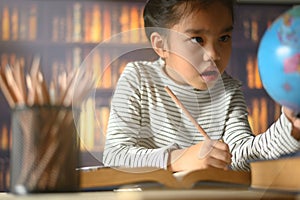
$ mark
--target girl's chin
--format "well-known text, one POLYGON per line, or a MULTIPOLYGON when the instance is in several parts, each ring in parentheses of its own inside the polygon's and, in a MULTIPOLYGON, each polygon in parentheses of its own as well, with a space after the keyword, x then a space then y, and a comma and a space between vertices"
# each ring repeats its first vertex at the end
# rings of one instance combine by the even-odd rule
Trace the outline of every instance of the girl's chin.
POLYGON ((189 84, 196 89, 201 90, 207 90, 211 88, 215 85, 216 81, 212 81, 208 83, 204 82, 200 81, 202 82, 200 82, 189 84))
POLYGON ((191 86, 198 90, 204 90, 202 91, 207 90, 209 89, 209 87, 206 83, 198 84, 200 83, 196 84, 190 84, 191 86))

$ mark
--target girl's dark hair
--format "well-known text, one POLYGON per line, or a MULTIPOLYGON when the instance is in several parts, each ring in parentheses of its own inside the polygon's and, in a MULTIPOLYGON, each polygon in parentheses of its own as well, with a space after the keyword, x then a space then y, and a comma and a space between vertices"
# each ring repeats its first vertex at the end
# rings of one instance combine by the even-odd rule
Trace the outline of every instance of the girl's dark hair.
POLYGON ((144 19, 144 23, 146 34, 148 39, 150 39, 150 35, 154 32, 155 28, 164 28, 168 29, 172 27, 179 22, 181 18, 192 13, 201 9, 205 9, 208 6, 215 2, 220 2, 228 8, 232 14, 232 19, 234 19, 234 4, 235 0, 148 0, 148 1, 144 9, 143 17, 144 19))

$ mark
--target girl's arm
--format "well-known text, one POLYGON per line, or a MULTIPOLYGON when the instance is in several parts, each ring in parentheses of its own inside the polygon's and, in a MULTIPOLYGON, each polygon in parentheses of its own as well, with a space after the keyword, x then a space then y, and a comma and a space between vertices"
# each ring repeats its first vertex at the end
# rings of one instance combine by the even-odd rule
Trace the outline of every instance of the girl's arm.
POLYGON ((284 114, 281 115, 278 120, 271 125, 265 132, 255 136, 251 132, 248 120, 247 110, 244 98, 240 89, 236 89, 233 94, 225 129, 224 140, 229 146, 233 155, 232 160, 232 167, 235 169, 249 170, 249 161, 259 159, 274 159, 279 157, 282 155, 291 153, 296 151, 300 149, 300 143, 291 135, 292 129, 292 125, 284 114))

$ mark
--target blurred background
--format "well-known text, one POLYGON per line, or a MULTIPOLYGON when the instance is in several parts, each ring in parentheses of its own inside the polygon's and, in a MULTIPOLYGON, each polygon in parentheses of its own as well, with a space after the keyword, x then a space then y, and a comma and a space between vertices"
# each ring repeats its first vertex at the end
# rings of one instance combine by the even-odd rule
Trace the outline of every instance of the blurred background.
MULTIPOLYGON (((81 154, 81 166, 94 165, 100 164, 110 106, 110 99, 117 80, 127 62, 139 59, 145 59, 152 60, 158 58, 150 49, 138 50, 119 56, 121 51, 147 46, 147 40, 143 31, 138 29, 143 27, 142 13, 146 0, 14 0, 0 0, 0 64, 2 68, 8 64, 13 66, 18 61, 24 67, 25 71, 30 69, 34 56, 38 54, 41 58, 40 67, 46 77, 47 81, 80 66, 84 62, 102 75, 97 84, 95 96, 90 98, 82 105, 79 123, 82 141, 81 154), (121 35, 117 42, 108 39, 119 33, 135 29, 129 33, 121 35), (100 47, 95 49, 100 42, 100 47)), ((249 120, 254 133, 258 134, 266 130, 271 123, 278 118, 281 110, 280 106, 271 99, 263 88, 257 66, 257 49, 261 38, 265 31, 275 18, 298 2, 285 0, 239 0, 236 8, 232 58, 227 69, 228 73, 242 81, 249 112, 249 120)), ((9 166, 11 142, 11 109, 0 91, 0 191, 8 190, 10 181, 9 172, 9 166)))

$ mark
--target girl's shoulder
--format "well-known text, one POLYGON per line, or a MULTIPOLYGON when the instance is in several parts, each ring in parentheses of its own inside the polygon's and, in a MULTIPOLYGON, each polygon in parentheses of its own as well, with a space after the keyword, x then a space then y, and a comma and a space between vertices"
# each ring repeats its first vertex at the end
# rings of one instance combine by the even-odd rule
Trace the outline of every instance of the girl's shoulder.
POLYGON ((155 76, 159 75, 162 67, 163 66, 159 59, 154 61, 136 61, 128 62, 125 67, 123 73, 134 75, 134 74, 140 76, 146 75, 151 76, 155 76))
POLYGON ((127 63, 126 67, 129 68, 134 68, 138 69, 145 70, 153 68, 157 68, 162 66, 162 62, 161 64, 160 60, 157 60, 153 61, 132 61, 127 63))

